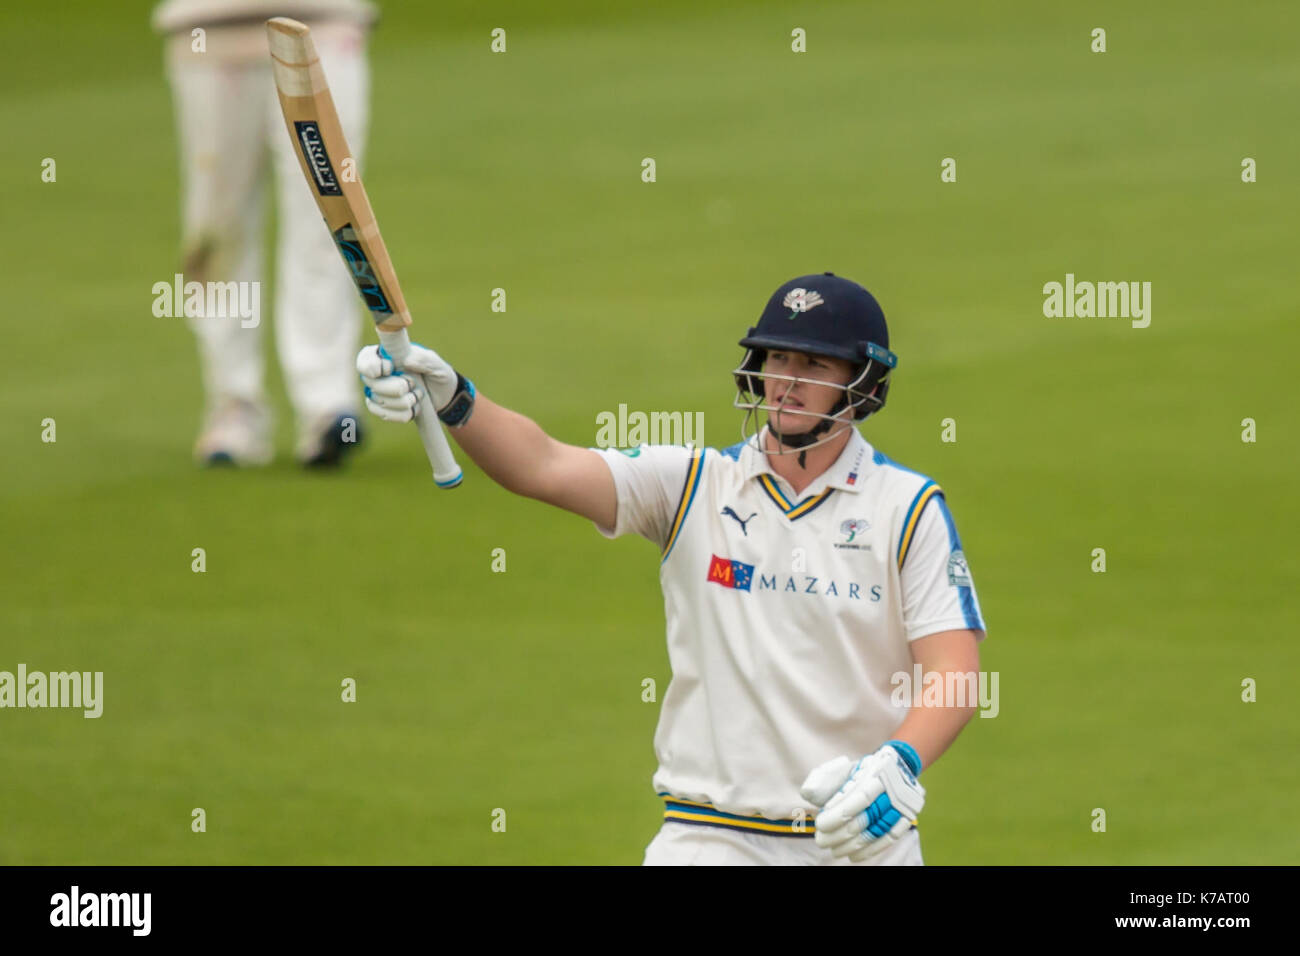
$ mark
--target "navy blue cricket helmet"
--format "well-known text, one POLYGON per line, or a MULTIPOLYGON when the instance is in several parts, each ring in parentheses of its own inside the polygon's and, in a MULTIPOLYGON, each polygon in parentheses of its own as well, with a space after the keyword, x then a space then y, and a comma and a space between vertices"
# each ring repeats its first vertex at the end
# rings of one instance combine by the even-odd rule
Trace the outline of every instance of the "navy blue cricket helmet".
MULTIPOLYGON (((742 403, 738 396, 737 406, 750 409, 763 407, 762 367, 769 349, 832 356, 852 362, 856 371, 843 396, 829 412, 831 417, 851 406, 855 421, 861 421, 885 407, 890 373, 897 365, 897 357, 889 348, 889 337, 884 312, 870 291, 848 279, 828 273, 801 276, 782 284, 771 296, 757 323, 738 344, 749 350, 734 375, 739 391, 756 396, 758 400, 742 403)), ((831 420, 822 421, 806 438, 811 439, 830 427, 831 420)))

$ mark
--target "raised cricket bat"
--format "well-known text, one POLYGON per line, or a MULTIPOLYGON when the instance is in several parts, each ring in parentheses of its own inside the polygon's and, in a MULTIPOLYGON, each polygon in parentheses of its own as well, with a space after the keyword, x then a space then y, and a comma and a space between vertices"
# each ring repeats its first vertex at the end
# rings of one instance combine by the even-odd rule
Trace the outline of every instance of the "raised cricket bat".
MULTIPOLYGON (((302 169, 329 230, 376 325, 380 341, 399 370, 411 347, 407 329, 412 320, 360 176, 340 176, 334 163, 352 158, 308 26, 290 18, 276 18, 266 21, 275 83, 287 129, 302 169)), ((449 489, 461 483, 464 475, 455 460, 429 396, 424 396, 416 422, 438 486, 449 489)))

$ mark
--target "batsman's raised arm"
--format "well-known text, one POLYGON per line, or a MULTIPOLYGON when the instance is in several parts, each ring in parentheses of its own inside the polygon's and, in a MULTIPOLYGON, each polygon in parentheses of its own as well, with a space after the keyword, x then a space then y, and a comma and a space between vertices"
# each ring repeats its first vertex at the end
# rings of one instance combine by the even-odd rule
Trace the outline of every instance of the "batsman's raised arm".
POLYGON ((379 346, 367 346, 358 354, 357 367, 365 387, 366 404, 370 411, 386 421, 409 422, 419 413, 421 395, 426 390, 453 438, 489 477, 511 492, 552 504, 590 519, 602 527, 613 528, 617 515, 616 487, 609 468, 593 450, 565 444, 549 436, 532 420, 475 393, 474 387, 434 351, 414 344, 401 370, 394 369, 393 362, 379 346))

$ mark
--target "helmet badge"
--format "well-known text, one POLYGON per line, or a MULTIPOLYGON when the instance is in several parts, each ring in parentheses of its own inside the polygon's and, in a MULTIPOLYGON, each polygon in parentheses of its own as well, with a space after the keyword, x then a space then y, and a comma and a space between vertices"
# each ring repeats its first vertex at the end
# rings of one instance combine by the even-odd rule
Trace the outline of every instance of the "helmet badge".
POLYGON ((783 306, 792 310, 788 318, 793 320, 798 313, 805 312, 823 303, 823 298, 817 291, 800 288, 793 288, 783 298, 783 306))

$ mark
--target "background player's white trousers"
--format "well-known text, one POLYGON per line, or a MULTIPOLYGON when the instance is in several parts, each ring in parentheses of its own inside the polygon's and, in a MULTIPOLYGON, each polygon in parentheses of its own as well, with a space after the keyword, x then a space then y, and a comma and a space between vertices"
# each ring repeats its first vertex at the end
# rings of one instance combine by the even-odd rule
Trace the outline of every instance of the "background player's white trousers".
POLYGON ((775 836, 738 830, 665 821, 659 832, 647 847, 643 865, 700 865, 704 866, 753 865, 923 865, 918 830, 913 830, 893 847, 860 864, 833 858, 828 850, 820 849, 812 839, 775 836))
MULTIPOLYGON (((329 235, 292 149, 276 95, 268 56, 230 59, 214 54, 182 53, 174 43, 169 49, 168 70, 173 89, 181 154, 183 252, 184 281, 262 281, 266 186, 272 168, 277 181, 278 231, 274 316, 275 336, 289 398, 301 422, 358 406, 354 365, 360 324, 358 297, 346 268, 329 235)), ((205 389, 210 403, 229 397, 264 402, 263 327, 271 311, 264 296, 261 301, 262 320, 254 327, 243 327, 239 318, 194 317, 188 320, 198 338, 205 389)), ((350 148, 359 165, 366 133, 369 78, 363 27, 335 22, 312 30, 350 148)), ((340 175, 343 157, 330 157, 340 175)), ((210 36, 209 49, 220 44, 210 36)))

